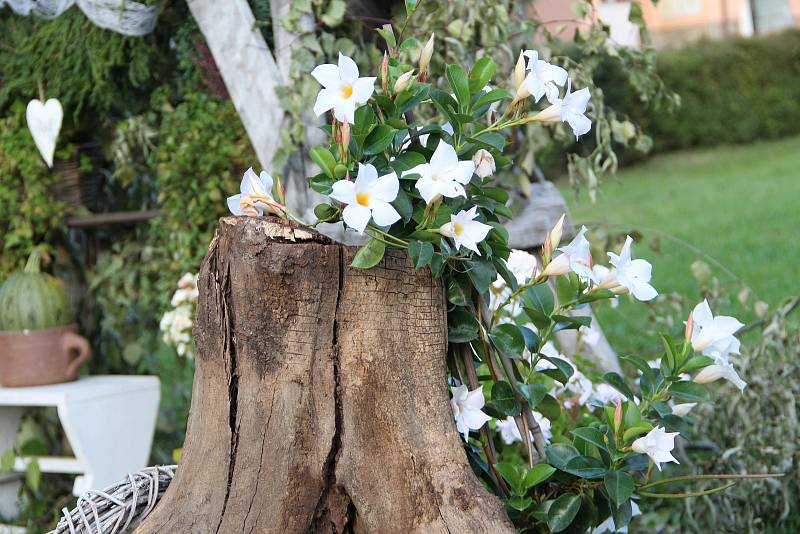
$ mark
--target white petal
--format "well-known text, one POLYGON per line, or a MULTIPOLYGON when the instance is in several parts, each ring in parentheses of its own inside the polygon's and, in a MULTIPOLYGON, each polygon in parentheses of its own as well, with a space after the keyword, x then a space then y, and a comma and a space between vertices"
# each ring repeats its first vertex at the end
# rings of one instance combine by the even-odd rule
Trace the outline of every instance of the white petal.
POLYGON ((247 169, 244 174, 240 185, 240 189, 241 193, 246 194, 263 194, 263 191, 259 191, 260 185, 260 180, 251 167, 247 169))
POLYGON ((238 194, 227 198, 227 204, 232 214, 237 216, 241 215, 241 210, 240 203, 242 195, 238 194))
POLYGON ((463 404, 467 409, 474 410, 480 410, 485 404, 485 397, 484 399, 482 385, 474 390, 468 392, 463 404))
POLYGON ((475 170, 475 166, 474 162, 470 160, 471 161, 458 161, 456 165, 445 173, 441 173, 438 177, 456 181, 465 185, 469 183, 475 170))
POLYGON ((435 184, 438 190, 439 194, 445 197, 450 198, 455 198, 459 196, 467 197, 466 192, 462 185, 454 181, 448 182, 435 184))
POLYGON ((591 98, 591 94, 588 88, 585 87, 575 92, 569 93, 564 99, 564 106, 577 113, 582 114, 585 112, 588 103, 591 98))
POLYGON ((578 137, 590 131, 591 127, 591 120, 585 116, 569 111, 566 114, 565 119, 573 130, 574 134, 578 137))
POLYGON ((319 91, 313 107, 315 115, 319 116, 327 112, 333 108, 338 100, 338 98, 333 91, 327 89, 323 89, 319 91))
POLYGON ((444 171, 447 171, 457 166, 458 162, 458 156, 454 147, 443 141, 440 141, 430 160, 430 164, 434 174, 438 174, 444 171))
POLYGON ((703 326, 710 323, 713 319, 713 315, 709 305, 706 298, 704 301, 696 305, 692 312, 692 319, 695 325, 703 326))
POLYGON ((355 204, 348 204, 343 210, 342 215, 344 222, 350 227, 356 230, 360 233, 363 233, 371 217, 371 210, 363 206, 353 203, 355 204))
POLYGON ((463 232, 468 235, 469 239, 477 243, 483 241, 491 230, 492 226, 476 221, 472 221, 466 224, 465 224, 463 232))
POLYGON ((371 186, 371 191, 376 199, 386 202, 393 202, 397 197, 399 189, 399 181, 396 173, 392 172, 383 176, 382 176, 373 182, 371 186))
POLYGON ((340 51, 339 55, 338 66, 340 79, 351 84, 355 83, 359 76, 359 71, 357 66, 353 59, 344 55, 340 51))
POLYGON ((430 176, 424 176, 415 182, 415 187, 419 192, 426 204, 430 204, 435 197, 440 194, 437 185, 430 176))
POLYGON ((272 197, 272 193, 274 184, 274 181, 271 175, 265 171, 262 170, 259 175, 259 179, 262 187, 266 195, 272 197))
POLYGON ((339 67, 332 64, 323 64, 316 67, 312 70, 311 75, 324 87, 330 89, 338 87, 341 81, 339 67))
POLYGON ((328 197, 346 204, 352 204, 356 203, 355 194, 356 190, 354 182, 346 180, 339 180, 332 185, 333 192, 328 197))
POLYGON ((657 290, 650 285, 644 282, 635 282, 632 286, 628 288, 632 295, 638 300, 644 302, 651 300, 658 296, 657 290))
MULTIPOLYGON (((563 68, 559 66, 548 63, 545 68, 546 78, 550 80, 554 83, 559 86, 564 86, 568 78, 568 72, 563 68)), ((588 88, 585 88, 587 91, 588 93, 588 88)))
POLYGON ((375 89, 374 85, 376 78, 374 77, 367 77, 363 78, 359 78, 356 82, 352 84, 353 92, 352 98, 359 104, 363 104, 367 102, 372 95, 375 89))
POLYGON ((488 415, 479 410, 468 410, 463 413, 462 418, 466 425, 472 430, 478 430, 486 423, 491 419, 488 415))
POLYGON ((379 226, 389 226, 400 219, 400 215, 392 205, 387 202, 377 200, 372 202, 372 216, 375 222, 379 226))
POLYGON ((356 102, 352 99, 337 99, 333 109, 334 109, 334 115, 339 122, 347 122, 350 124, 354 124, 354 113, 356 106, 356 102))
POLYGON ((418 175, 422 178, 431 179, 432 175, 430 166, 427 162, 416 166, 406 171, 402 172, 402 176, 406 176, 414 174, 418 175))
POLYGON ((371 164, 365 164, 359 163, 357 175, 355 182, 355 191, 368 191, 370 185, 378 179, 377 169, 371 164))

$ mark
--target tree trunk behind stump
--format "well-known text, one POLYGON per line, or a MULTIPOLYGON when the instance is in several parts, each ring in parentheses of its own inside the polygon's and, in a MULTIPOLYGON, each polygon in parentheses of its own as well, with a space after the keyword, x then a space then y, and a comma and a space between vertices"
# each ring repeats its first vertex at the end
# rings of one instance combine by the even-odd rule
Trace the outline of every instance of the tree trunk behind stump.
POLYGON ((222 219, 199 274, 200 293, 195 330, 196 364, 192 403, 181 465, 167 493, 136 533, 345 533, 512 533, 513 529, 499 500, 487 492, 472 473, 453 421, 446 385, 446 312, 443 288, 427 271, 414 271, 405 253, 389 252, 379 266, 366 271, 349 267, 355 250, 332 242, 317 233, 274 220, 242 217, 222 219))

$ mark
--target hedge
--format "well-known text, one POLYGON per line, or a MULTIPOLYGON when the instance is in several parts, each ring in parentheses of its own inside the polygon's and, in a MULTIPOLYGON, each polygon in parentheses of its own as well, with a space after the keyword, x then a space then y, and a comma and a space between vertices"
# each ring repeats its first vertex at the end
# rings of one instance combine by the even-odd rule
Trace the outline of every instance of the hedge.
POLYGON ((781 33, 755 38, 735 38, 719 41, 704 40, 679 50, 658 52, 658 71, 666 86, 680 96, 681 104, 673 114, 639 102, 628 87, 624 73, 609 71, 604 82, 606 93, 611 105, 632 116, 654 140, 654 151, 664 151, 691 147, 741 143, 800 134, 800 30, 789 30, 781 33))

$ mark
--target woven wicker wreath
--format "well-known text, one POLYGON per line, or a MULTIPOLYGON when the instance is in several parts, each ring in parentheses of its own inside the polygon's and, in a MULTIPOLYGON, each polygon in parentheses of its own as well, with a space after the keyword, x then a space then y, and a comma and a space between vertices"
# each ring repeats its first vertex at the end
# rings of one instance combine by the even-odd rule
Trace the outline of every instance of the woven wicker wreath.
POLYGON ((77 500, 76 506, 73 510, 63 509, 63 517, 55 528, 47 534, 120 534, 130 531, 137 525, 151 512, 165 492, 174 477, 177 466, 148 467, 136 473, 128 474, 127 478, 106 488, 102 491, 92 490, 87 492, 77 500))

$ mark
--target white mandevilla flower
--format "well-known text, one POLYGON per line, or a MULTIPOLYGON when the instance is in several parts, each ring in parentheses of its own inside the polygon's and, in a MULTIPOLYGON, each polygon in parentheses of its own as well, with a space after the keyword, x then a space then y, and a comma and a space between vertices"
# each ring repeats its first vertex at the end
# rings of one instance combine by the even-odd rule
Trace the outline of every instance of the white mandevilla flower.
POLYGON ((744 325, 732 316, 718 316, 714 317, 706 299, 704 301, 698 304, 691 313, 692 328, 691 341, 693 349, 705 355, 718 360, 726 359, 729 354, 739 354, 740 342, 734 335, 744 325))
POLYGON ((339 53, 338 65, 330 64, 325 64, 315 67, 311 74, 323 87, 318 95, 313 108, 315 114, 319 116, 331 110, 338 121, 354 124, 354 115, 355 109, 366 103, 374 92, 375 77, 359 77, 359 71, 355 62, 349 57, 339 53))
POLYGON ((403 176, 414 174, 421 175, 416 183, 416 187, 420 194, 428 205, 442 196, 449 198, 454 198, 460 196, 466 197, 464 185, 468 184, 475 170, 475 165, 472 160, 464 161, 459 161, 456 150, 444 141, 440 141, 431 158, 430 163, 423 163, 403 172, 403 176))
POLYGON ((484 149, 479 149, 473 156, 472 160, 475 167, 475 173, 478 177, 483 178, 493 175, 496 169, 495 161, 491 153, 484 149))
POLYGON ((482 411, 485 401, 481 386, 471 392, 466 385, 461 385, 457 387, 451 387, 452 397, 451 402, 451 406, 455 419, 458 432, 461 433, 467 442, 469 430, 479 430, 491 418, 482 411))
POLYGON ((698 403, 682 403, 680 404, 676 404, 671 407, 671 413, 676 416, 683 417, 687 416, 690 412, 698 403))
POLYGON ((586 133, 591 129, 591 120, 585 116, 586 109, 591 96, 591 94, 588 88, 581 89, 575 92, 571 92, 571 84, 568 82, 567 92, 563 99, 556 97, 550 100, 551 105, 536 115, 536 119, 542 122, 567 122, 570 126, 577 137, 586 133))
POLYGON ((637 300, 644 301, 650 301, 658 295, 657 291, 649 284, 652 272, 652 267, 650 263, 642 259, 631 259, 631 245, 633 241, 630 236, 626 236, 626 240, 619 255, 612 252, 607 253, 610 259, 610 263, 615 267, 614 277, 617 284, 633 295, 637 300))
POLYGON ((556 257, 546 266, 543 274, 547 276, 552 276, 575 272, 583 281, 591 281, 597 283, 598 281, 592 267, 593 267, 589 243, 585 236, 587 228, 583 225, 579 232, 569 244, 563 247, 556 249, 563 253, 556 257))
MULTIPOLYGON (((512 416, 508 416, 505 420, 498 420, 496 426, 499 431, 505 444, 510 445, 518 441, 522 441, 521 434, 515 420, 512 416)), ((551 423, 548 419, 538 412, 533 411, 532 415, 539 426, 544 439, 547 443, 552 438, 551 423)), ((532 432, 531 434, 531 440, 533 440, 532 432)))
POLYGON ((679 432, 667 433, 663 427, 656 426, 648 434, 635 440, 631 446, 632 450, 639 453, 647 454, 659 470, 661 470, 661 463, 669 462, 680 463, 672 456, 671 452, 674 448, 674 441, 679 432))
POLYGON ((474 220, 477 216, 477 207, 473 206, 470 210, 463 210, 456 214, 451 216, 451 222, 445 224, 439 229, 439 233, 447 237, 452 238, 456 247, 464 247, 471 250, 479 255, 478 243, 484 240, 492 228, 491 226, 474 220))
POLYGON ((332 185, 333 191, 329 196, 347 205, 342 212, 343 221, 350 227, 362 234, 371 217, 378 226, 389 226, 400 219, 400 215, 390 203, 396 199, 399 188, 399 181, 395 172, 379 177, 376 169, 372 164, 359 164, 358 174, 355 181, 339 180, 332 185))
POLYGON ((539 59, 537 50, 526 50, 523 54, 527 59, 527 65, 528 73, 524 80, 528 90, 537 103, 543 96, 547 95, 548 100, 552 101, 558 98, 559 91, 559 87, 563 87, 568 78, 568 74, 566 70, 560 67, 539 59))
POLYGON ((746 388, 747 384, 739 375, 731 362, 725 358, 718 358, 716 363, 703 368, 694 378, 694 382, 700 384, 705 384, 710 383, 722 378, 730 382, 742 391, 746 388))
POLYGON ((515 249, 510 252, 509 257, 505 262, 509 270, 514 276, 517 282, 520 284, 524 283, 536 275, 537 267, 537 260, 535 256, 525 251, 515 249))
POLYGON ((255 215, 259 216, 263 215, 265 209, 270 209, 270 204, 274 202, 272 197, 273 179, 266 171, 263 171, 257 176, 251 167, 244 174, 240 186, 240 194, 234 195, 227 198, 227 202, 229 209, 233 215, 255 215))

